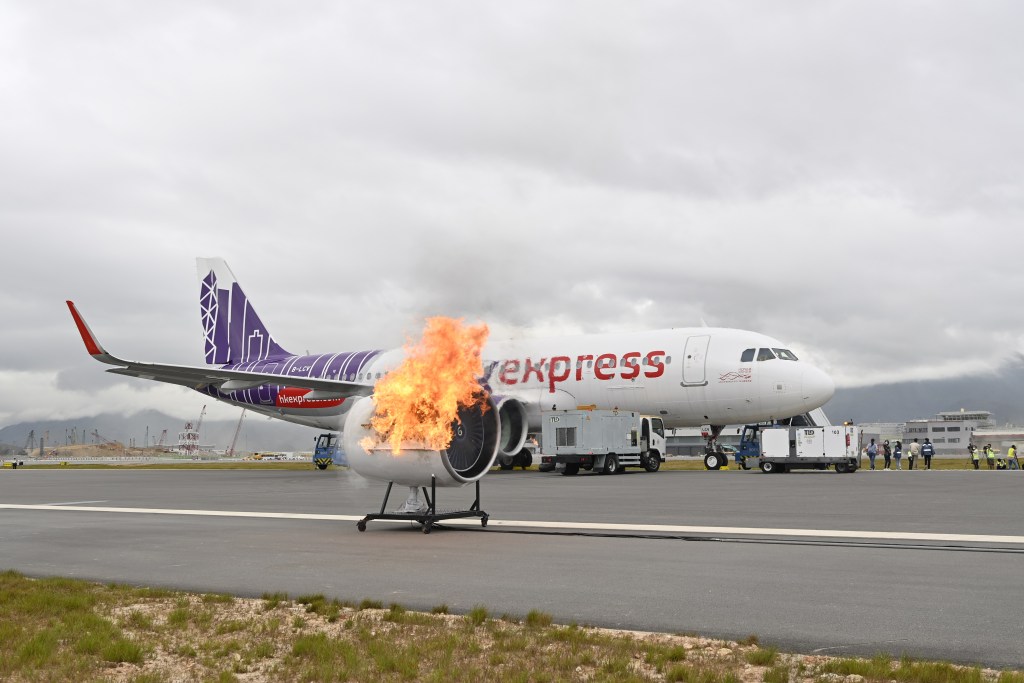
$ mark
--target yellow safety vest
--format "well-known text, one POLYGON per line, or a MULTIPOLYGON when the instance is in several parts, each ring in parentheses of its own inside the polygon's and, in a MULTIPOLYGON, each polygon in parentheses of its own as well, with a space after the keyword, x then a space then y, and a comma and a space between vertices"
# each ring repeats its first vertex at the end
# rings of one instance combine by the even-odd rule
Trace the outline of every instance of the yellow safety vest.
POLYGON ((1008 451, 1007 453, 1007 457, 1008 459, 1012 459, 1016 457, 1016 451, 1015 447, 1011 447, 1008 451))

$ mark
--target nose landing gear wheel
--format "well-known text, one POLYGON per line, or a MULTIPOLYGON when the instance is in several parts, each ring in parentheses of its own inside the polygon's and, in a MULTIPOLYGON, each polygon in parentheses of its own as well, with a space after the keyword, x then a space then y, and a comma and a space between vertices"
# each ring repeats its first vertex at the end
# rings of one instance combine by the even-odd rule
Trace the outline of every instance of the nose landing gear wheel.
POLYGON ((725 463, 725 457, 719 453, 707 453, 704 458, 704 464, 707 470, 719 470, 725 463))

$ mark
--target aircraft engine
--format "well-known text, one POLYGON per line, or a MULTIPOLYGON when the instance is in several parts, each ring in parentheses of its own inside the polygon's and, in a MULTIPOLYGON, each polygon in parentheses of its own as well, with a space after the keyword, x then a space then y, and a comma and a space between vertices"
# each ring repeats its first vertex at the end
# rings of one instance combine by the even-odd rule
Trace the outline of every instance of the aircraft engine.
POLYGON ((503 397, 494 397, 500 421, 500 434, 498 442, 498 454, 499 458, 518 455, 523 448, 528 435, 528 423, 526 409, 522 402, 518 399, 503 397))
POLYGON ((367 451, 360 442, 366 438, 376 436, 369 424, 374 408, 372 397, 363 397, 353 405, 346 418, 344 428, 344 446, 350 467, 362 476, 412 487, 429 486, 433 475, 437 487, 460 487, 477 481, 491 468, 497 455, 501 424, 498 410, 490 396, 486 400, 486 404, 459 409, 460 422, 453 422, 451 441, 446 449, 436 450, 410 445, 395 455, 386 442, 367 451))

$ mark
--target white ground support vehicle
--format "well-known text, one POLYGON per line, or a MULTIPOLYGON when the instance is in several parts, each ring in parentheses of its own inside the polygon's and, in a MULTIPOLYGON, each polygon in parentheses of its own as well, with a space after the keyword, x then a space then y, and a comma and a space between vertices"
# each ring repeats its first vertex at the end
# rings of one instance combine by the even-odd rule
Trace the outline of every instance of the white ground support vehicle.
POLYGON ((826 469, 833 465, 836 472, 853 472, 859 467, 860 429, 849 424, 823 427, 788 427, 766 428, 760 430, 760 450, 759 467, 764 472, 784 472, 794 469, 826 469))
POLYGON ((660 417, 646 416, 630 411, 577 409, 571 410, 546 412, 542 414, 542 446, 541 463, 545 466, 564 465, 563 475, 576 475, 581 468, 604 474, 620 473, 624 467, 642 467, 649 472, 657 472, 664 457, 666 440, 663 421, 660 417))

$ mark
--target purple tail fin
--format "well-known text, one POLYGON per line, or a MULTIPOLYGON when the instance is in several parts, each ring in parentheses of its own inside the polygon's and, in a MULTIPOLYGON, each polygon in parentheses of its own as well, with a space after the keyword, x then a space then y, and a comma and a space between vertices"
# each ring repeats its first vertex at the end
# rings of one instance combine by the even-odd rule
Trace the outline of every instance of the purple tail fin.
POLYGON ((208 364, 234 364, 292 355, 278 345, 258 316, 224 260, 220 258, 197 258, 197 268, 200 281, 200 306, 205 339, 205 359, 208 364))

